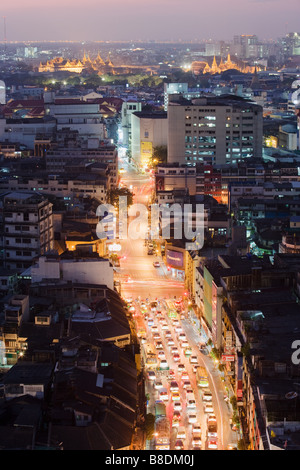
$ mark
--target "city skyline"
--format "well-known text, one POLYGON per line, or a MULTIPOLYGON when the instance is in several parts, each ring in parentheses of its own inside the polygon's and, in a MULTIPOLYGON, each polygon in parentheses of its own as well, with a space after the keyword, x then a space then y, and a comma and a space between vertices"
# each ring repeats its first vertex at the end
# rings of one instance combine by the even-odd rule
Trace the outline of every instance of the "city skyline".
POLYGON ((115 0, 108 3, 102 1, 90 0, 82 4, 68 0, 61 2, 54 0, 49 4, 43 5, 34 0, 29 0, 25 5, 20 0, 16 0, 13 4, 4 6, 2 10, 2 19, 0 31, 0 40, 9 42, 66 40, 75 41, 118 41, 145 40, 167 41, 222 40, 231 40, 235 34, 255 34, 262 40, 275 40, 291 31, 297 31, 298 26, 297 19, 300 12, 300 3, 296 0, 287 0, 283 2, 279 0, 231 0, 225 3, 221 0, 214 0, 214 16, 202 1, 189 0, 185 3, 184 16, 182 9, 182 3, 178 0, 152 1, 150 11, 147 5, 136 4, 135 0, 130 0, 125 3, 115 0), (6 20, 6 28, 4 28, 4 16, 6 20))

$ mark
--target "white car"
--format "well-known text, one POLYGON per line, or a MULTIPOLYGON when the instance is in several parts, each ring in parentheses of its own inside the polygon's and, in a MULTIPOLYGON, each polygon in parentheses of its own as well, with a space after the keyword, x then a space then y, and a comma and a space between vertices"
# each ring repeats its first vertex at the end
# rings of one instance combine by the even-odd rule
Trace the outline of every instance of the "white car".
POLYGON ((214 411, 212 403, 208 402, 206 404, 205 402, 204 412, 207 413, 213 413, 214 411))
POLYGON ((156 381, 155 384, 155 389, 158 390, 163 388, 163 385, 161 381, 156 381))
POLYGON ((193 426, 193 427, 192 431, 193 435, 201 435, 201 426, 197 423, 196 422, 193 426))
POLYGON ((156 380, 156 375, 154 371, 150 370, 148 372, 148 379, 151 380, 156 380))
POLYGON ((172 338, 168 339, 168 343, 167 341, 168 346, 172 346, 171 347, 175 345, 173 344, 175 344, 173 339, 172 338))
POLYGON ((188 421, 191 425, 192 424, 197 422, 197 418, 196 414, 192 413, 189 413, 188 416, 188 421))
POLYGON ((187 408, 190 409, 195 409, 196 407, 196 401, 194 399, 191 399, 187 400, 187 408))
POLYGON ((183 382, 183 388, 186 389, 191 387, 191 384, 189 380, 187 380, 183 382))
POLYGON ((204 390, 202 394, 202 397, 203 401, 207 402, 211 402, 212 400, 212 394, 210 390, 204 390))
POLYGON ((197 447, 197 448, 201 447, 202 443, 201 437, 195 436, 194 438, 193 436, 192 443, 193 447, 197 447))
POLYGON ((180 401, 175 401, 174 404, 174 411, 181 411, 182 409, 182 405, 180 401))
POLYGON ((197 356, 191 355, 189 359, 190 363, 193 364, 198 364, 198 360, 197 356))
POLYGON ((161 359, 160 362, 160 368, 163 369, 168 369, 169 365, 168 367, 168 363, 166 359, 161 359))

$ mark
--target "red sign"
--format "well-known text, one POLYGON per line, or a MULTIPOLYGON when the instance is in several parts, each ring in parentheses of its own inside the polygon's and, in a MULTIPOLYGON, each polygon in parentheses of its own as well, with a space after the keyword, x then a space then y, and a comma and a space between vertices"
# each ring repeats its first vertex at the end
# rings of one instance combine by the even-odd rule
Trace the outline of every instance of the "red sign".
POLYGON ((222 357, 222 362, 234 362, 235 360, 235 355, 229 355, 223 354, 222 357))

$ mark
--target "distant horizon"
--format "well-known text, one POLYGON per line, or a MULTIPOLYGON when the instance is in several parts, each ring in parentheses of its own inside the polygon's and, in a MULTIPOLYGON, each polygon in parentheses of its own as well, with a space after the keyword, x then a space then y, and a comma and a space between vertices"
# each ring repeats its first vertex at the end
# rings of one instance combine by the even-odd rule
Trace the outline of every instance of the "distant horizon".
POLYGON ((200 42, 205 38, 215 41, 231 41, 234 35, 249 34, 257 35, 261 41, 275 40, 284 36, 289 32, 297 32, 299 28, 300 4, 299 0, 232 0, 214 0, 211 8, 202 0, 160 0, 152 0, 150 4, 135 0, 112 0, 108 2, 103 0, 86 0, 82 3, 77 0, 52 0, 51 4, 40 3, 36 0, 15 0, 2 6, 0 22, 0 41, 9 44, 24 42, 145 42, 151 41, 181 43, 200 42))

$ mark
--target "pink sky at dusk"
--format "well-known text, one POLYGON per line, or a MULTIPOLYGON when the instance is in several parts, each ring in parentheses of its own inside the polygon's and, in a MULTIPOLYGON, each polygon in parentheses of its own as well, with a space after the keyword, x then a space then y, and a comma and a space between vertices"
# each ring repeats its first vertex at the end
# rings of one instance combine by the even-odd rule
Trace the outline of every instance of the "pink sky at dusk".
MULTIPOLYGON (((257 34, 260 39, 276 39, 283 36, 288 32, 299 31, 300 0, 214 0, 210 2, 202 0, 125 0, 53 0, 46 2, 35 0, 5 0, 1 6, 1 15, 6 17, 7 41, 54 40, 102 41, 153 40, 169 40, 220 39, 231 40, 235 34, 257 34)), ((3 19, 0 25, 0 41, 4 39, 3 19)))

